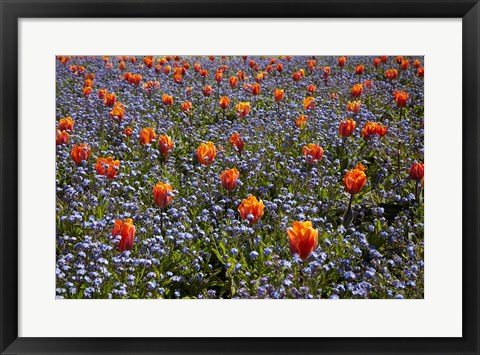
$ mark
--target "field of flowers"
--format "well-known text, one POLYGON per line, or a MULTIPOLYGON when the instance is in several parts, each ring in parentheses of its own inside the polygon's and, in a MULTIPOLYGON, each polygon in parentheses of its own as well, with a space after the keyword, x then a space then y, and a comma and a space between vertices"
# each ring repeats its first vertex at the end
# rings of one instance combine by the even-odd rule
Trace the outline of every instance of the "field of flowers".
POLYGON ((424 298, 423 163, 424 71, 422 57, 293 57, 131 56, 93 57, 57 56, 56 69, 56 298, 424 298))

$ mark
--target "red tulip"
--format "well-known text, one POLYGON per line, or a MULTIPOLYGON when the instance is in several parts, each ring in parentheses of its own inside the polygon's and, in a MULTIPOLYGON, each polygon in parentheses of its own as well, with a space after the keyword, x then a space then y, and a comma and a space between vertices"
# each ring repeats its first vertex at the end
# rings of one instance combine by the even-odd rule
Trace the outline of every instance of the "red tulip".
POLYGON ((411 167, 409 173, 410 179, 418 181, 423 180, 424 176, 424 164, 420 162, 415 162, 411 167))

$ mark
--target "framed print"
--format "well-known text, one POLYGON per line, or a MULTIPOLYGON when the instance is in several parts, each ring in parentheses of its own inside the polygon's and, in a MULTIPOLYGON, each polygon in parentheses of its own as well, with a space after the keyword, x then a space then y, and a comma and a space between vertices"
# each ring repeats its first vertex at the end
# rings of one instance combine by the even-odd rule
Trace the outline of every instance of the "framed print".
POLYGON ((1 203, 1 352, 7 354, 40 353, 374 353, 416 353, 479 354, 478 331, 478 65, 479 6, 476 1, 364 2, 314 0, 301 3, 193 1, 149 2, 2 1, 1 203))

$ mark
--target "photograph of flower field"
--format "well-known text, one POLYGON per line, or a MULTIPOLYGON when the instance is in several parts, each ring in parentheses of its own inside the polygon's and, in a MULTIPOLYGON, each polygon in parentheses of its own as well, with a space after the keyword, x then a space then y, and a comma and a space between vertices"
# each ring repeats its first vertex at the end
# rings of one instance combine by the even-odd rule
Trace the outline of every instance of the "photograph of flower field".
POLYGON ((148 298, 237 299, 414 299, 424 298, 424 73, 423 56, 62 56, 56 57, 56 299, 144 299, 148 298))

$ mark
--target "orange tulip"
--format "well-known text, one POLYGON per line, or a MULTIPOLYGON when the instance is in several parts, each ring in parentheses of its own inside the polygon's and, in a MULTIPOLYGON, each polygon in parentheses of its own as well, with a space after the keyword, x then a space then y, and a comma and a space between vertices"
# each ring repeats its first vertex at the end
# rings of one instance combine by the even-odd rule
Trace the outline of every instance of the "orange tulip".
POLYGON ((264 204, 262 200, 258 200, 255 196, 251 195, 243 200, 239 206, 238 209, 240 216, 243 220, 248 220, 250 224, 254 224, 263 216, 264 212, 264 204))
POLYGON ((298 128, 303 128, 306 124, 308 120, 307 116, 301 115, 297 118, 295 125, 296 124, 297 129, 298 128))
POLYGON ((409 60, 402 60, 401 65, 402 70, 404 70, 408 69, 410 62, 409 60))
POLYGON ((282 89, 275 89, 274 94, 274 100, 277 102, 281 102, 283 100, 284 96, 284 90, 282 89))
POLYGON ((369 80, 365 80, 362 84, 362 86, 366 87, 367 89, 371 89, 373 86, 373 81, 369 80))
POLYGON ((376 135, 380 137, 382 137, 385 135, 387 131, 387 127, 381 125, 377 123, 368 121, 362 130, 362 136, 366 139, 370 138, 372 135, 376 135))
POLYGON ((283 70, 283 65, 280 63, 278 63, 276 67, 277 70, 280 74, 283 70))
POLYGON ((261 92, 260 91, 261 88, 259 84, 253 84, 252 87, 252 94, 256 96, 257 95, 261 92))
POLYGON ((256 75, 255 80, 258 84, 259 83, 264 80, 266 74, 263 73, 265 72, 260 72, 260 73, 256 75))
POLYGON ((143 77, 139 74, 133 74, 129 72, 128 72, 124 74, 124 79, 128 81, 129 83, 133 85, 137 85, 141 82, 142 78, 143 77))
POLYGON ((220 83, 221 82, 223 77, 223 73, 221 71, 217 71, 215 76, 215 80, 219 85, 220 83))
POLYGON ((117 174, 120 167, 120 163, 119 160, 115 160, 114 161, 112 157, 109 157, 105 158, 97 158, 97 162, 95 165, 96 170, 98 174, 106 176, 109 179, 113 179, 117 174))
POLYGON ((153 194, 154 200, 156 204, 160 209, 164 209, 166 207, 170 204, 173 197, 173 190, 171 185, 166 183, 158 182, 153 188, 153 194))
POLYGON ((309 71, 313 71, 314 70, 316 65, 316 61, 312 59, 308 59, 310 60, 307 60, 307 66, 308 64, 309 71))
POLYGON ((139 136, 140 141, 143 145, 150 144, 151 144, 156 137, 156 136, 155 132, 153 128, 143 128, 139 136))
POLYGON ((348 119, 340 122, 339 131, 340 136, 345 137, 351 136, 356 127, 356 122, 352 119, 348 119))
POLYGON ((242 139, 239 134, 235 132, 235 133, 232 134, 229 140, 231 145, 236 148, 239 153, 240 153, 243 151, 244 147, 244 143, 242 139))
POLYGON ((188 112, 192 107, 192 103, 190 101, 186 101, 181 103, 182 111, 184 112, 188 112))
POLYGON ((312 84, 311 84, 307 87, 307 91, 312 94, 315 93, 316 89, 316 86, 312 84))
POLYGON ((364 66, 362 65, 358 65, 357 67, 356 65, 355 73, 358 75, 360 75, 364 73, 364 66))
POLYGON ((375 67, 378 67, 379 66, 381 62, 380 58, 375 58, 373 63, 375 67))
POLYGON ((298 81, 302 79, 302 76, 300 72, 294 72, 292 75, 292 77, 294 81, 298 81))
POLYGON ((117 247, 119 252, 123 252, 126 250, 132 250, 134 243, 134 238, 136 230, 133 224, 133 220, 131 218, 127 218, 123 223, 121 220, 116 220, 114 226, 112 230, 112 236, 116 236, 120 235, 121 239, 117 247))
POLYGON ((211 142, 203 143, 199 144, 201 145, 197 148, 196 154, 198 161, 203 165, 209 165, 213 163, 216 156, 216 149, 213 142, 209 141, 211 142))
POLYGON ((306 158, 308 163, 312 164, 316 164, 322 159, 324 151, 323 148, 315 144, 310 143, 308 146, 304 146, 303 149, 303 154, 306 158))
POLYGON ((79 146, 75 144, 71 151, 71 157, 74 161, 77 166, 81 165, 82 161, 88 161, 90 154, 90 146, 84 143, 79 146))
POLYGON ((366 182, 367 178, 365 174, 362 170, 358 169, 354 169, 352 170, 347 172, 344 177, 344 184, 346 191, 352 195, 356 194, 361 191, 366 182))
POLYGON ((327 66, 323 68, 324 79, 327 80, 329 77, 331 73, 331 68, 327 66))
POLYGON ((127 127, 123 130, 123 134, 128 137, 130 137, 132 135, 133 131, 131 127, 127 127))
POLYGON ((220 99, 219 104, 221 108, 221 109, 226 110, 228 107, 230 103, 230 99, 226 96, 221 96, 220 99))
POLYGON ((65 130, 61 131, 57 129, 56 132, 56 145, 67 144, 69 140, 69 135, 65 130))
POLYGON ((387 63, 388 57, 389 56, 382 56, 381 55, 380 60, 383 64, 387 63))
POLYGON ((160 85, 159 81, 153 81, 151 80, 141 86, 144 88, 142 89, 149 93, 153 92, 154 89, 158 89, 160 86, 160 85))
POLYGON ((424 77, 424 68, 422 67, 420 68, 418 68, 417 73, 418 76, 420 77, 424 77))
POLYGON ((252 84, 247 83, 246 82, 243 86, 244 91, 247 93, 252 94, 252 84))
POLYGON ((152 56, 148 56, 143 58, 143 61, 146 67, 151 68, 153 66, 154 60, 153 62, 153 58, 152 56))
POLYGON ((352 88, 351 92, 353 97, 357 97, 361 96, 363 90, 363 86, 360 84, 355 84, 352 88))
POLYGON ((403 56, 397 56, 395 59, 398 64, 401 64, 403 60, 403 56))
POLYGON ((238 79, 242 81, 245 79, 245 73, 243 71, 239 71, 237 74, 238 79))
POLYGON ((219 177, 222 185, 226 190, 231 191, 235 189, 237 181, 240 175, 239 171, 235 168, 223 171, 219 177))
POLYGON ((390 80, 394 80, 395 79, 398 77, 398 71, 395 69, 389 69, 385 71, 385 77, 390 80))
POLYGON ((203 95, 206 97, 210 97, 212 94, 213 90, 211 86, 205 86, 203 89, 203 95))
POLYGON ((174 82, 178 84, 182 82, 183 78, 182 74, 175 74, 174 77, 174 82))
POLYGON ((293 227, 287 230, 289 240, 290 248, 292 254, 296 253, 303 261, 307 260, 311 253, 317 248, 318 242, 318 230, 312 228, 312 224, 310 221, 302 222, 297 221, 293 223, 293 227))
POLYGON ((204 69, 203 69, 199 71, 200 77, 201 75, 204 79, 208 74, 208 71, 204 69))
POLYGON ((243 118, 247 116, 250 111, 250 103, 248 102, 240 102, 236 105, 236 109, 237 115, 241 118, 243 118))
POLYGON ((421 61, 419 60, 415 60, 413 64, 414 68, 419 69, 417 68, 421 67, 421 61))
POLYGON ((85 96, 89 96, 91 94, 92 90, 92 88, 90 87, 84 87, 82 90, 82 91, 84 95, 85 96))
POLYGON ((63 119, 60 119, 58 125, 58 129, 61 131, 73 131, 74 123, 73 119, 71 117, 67 117, 63 119))
POLYGON ((316 105, 315 104, 315 98, 314 98, 310 96, 310 97, 305 98, 303 101, 303 105, 305 110, 312 109, 314 109, 316 105))
POLYGON ((104 104, 109 107, 113 107, 116 101, 116 95, 112 93, 106 93, 104 96, 104 104))
POLYGON ((355 114, 357 114, 360 110, 361 106, 361 102, 359 101, 351 101, 353 102, 348 101, 347 103, 346 110, 355 114))
POLYGON ((125 63, 126 62, 122 61, 119 63, 119 69, 123 71, 124 69, 125 71, 125 66, 126 68, 125 63))
POLYGON ((401 108, 406 106, 407 101, 409 97, 409 94, 405 92, 400 90, 401 91, 395 91, 394 94, 394 98, 398 107, 401 108))
POLYGON ((100 89, 98 92, 98 97, 99 99, 103 99, 106 93, 107 95, 108 91, 105 89, 100 89))
POLYGON ((343 68, 345 66, 346 62, 346 58, 344 57, 339 57, 338 59, 338 63, 339 67, 343 68))
POLYGON ((410 179, 418 181, 423 180, 424 176, 424 164, 420 162, 415 162, 411 167, 409 173, 410 179))
POLYGON ((360 170, 364 172, 368 169, 362 164, 360 163, 356 165, 354 169, 360 170))
POLYGON ((90 79, 86 79, 84 82, 84 87, 91 87, 89 88, 93 87, 93 81, 90 79))
POLYGON ((168 107, 170 107, 173 103, 173 97, 169 95, 165 94, 163 94, 162 97, 163 103, 168 107))
POLYGON ((232 76, 231 78, 230 76, 229 83, 232 89, 236 88, 238 84, 238 79, 236 77, 232 76))
POLYGON ((160 154, 164 157, 168 157, 173 149, 174 147, 174 143, 168 135, 160 135, 158 141, 160 154))
POLYGON ((114 107, 112 111, 110 112, 110 116, 112 119, 116 119, 120 121, 123 119, 124 115, 125 106, 122 103, 118 102, 117 102, 114 107))

